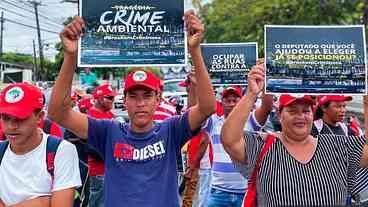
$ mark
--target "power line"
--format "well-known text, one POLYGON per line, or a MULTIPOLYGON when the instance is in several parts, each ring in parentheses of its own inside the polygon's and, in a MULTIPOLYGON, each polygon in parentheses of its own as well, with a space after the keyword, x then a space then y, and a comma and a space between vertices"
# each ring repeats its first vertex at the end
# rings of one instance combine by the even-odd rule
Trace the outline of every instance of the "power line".
MULTIPOLYGON (((8 9, 0 6, 0 9, 4 9, 2 10, 7 11, 18 16, 26 18, 26 20, 30 20, 30 18, 34 18, 34 17, 23 15, 25 14, 18 13, 14 11, 8 9)), ((49 24, 48 26, 46 23, 42 22, 43 25, 44 23, 44 27, 47 26, 45 27, 53 26, 55 27, 54 30, 55 28, 56 30, 56 26, 49 24)), ((58 27, 57 29, 62 29, 59 27, 58 27)))
MULTIPOLYGON (((38 30, 36 29, 38 28, 30 25, 28 25, 18 22, 5 18, 3 19, 5 20, 12 23, 24 26, 25 27, 31 28, 34 29, 38 30)), ((55 34, 60 34, 57 32, 45 29, 42 29, 40 28, 41 31, 47 32, 55 34)))
MULTIPOLYGON (((22 9, 31 13, 34 14, 34 11, 23 7, 21 7, 15 3, 12 2, 8 0, 1 0, 4 1, 6 3, 11 5, 19 9, 22 9)), ((46 16, 41 14, 38 15, 41 17, 42 17, 47 20, 51 23, 56 24, 58 26, 64 27, 63 26, 62 24, 57 22, 46 16)))
POLYGON ((13 6, 17 8, 22 9, 29 12, 33 14, 34 12, 35 11, 22 7, 21 7, 15 3, 11 2, 7 0, 3 0, 4 2, 13 6))

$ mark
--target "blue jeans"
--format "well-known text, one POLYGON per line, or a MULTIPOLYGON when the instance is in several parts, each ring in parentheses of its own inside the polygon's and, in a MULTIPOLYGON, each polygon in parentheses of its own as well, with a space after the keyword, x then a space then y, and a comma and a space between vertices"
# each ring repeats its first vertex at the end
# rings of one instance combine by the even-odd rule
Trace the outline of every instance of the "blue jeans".
POLYGON ((197 195, 194 200, 193 203, 193 207, 205 207, 209 206, 207 204, 208 198, 210 194, 211 175, 211 169, 199 169, 199 179, 197 187, 197 195))
POLYGON ((104 207, 104 176, 91 176, 90 179, 90 192, 89 196, 88 207, 104 207))
POLYGON ((233 193, 211 188, 210 197, 209 195, 208 203, 208 207, 240 207, 242 206, 242 202, 244 197, 244 193, 233 193))
POLYGON ((368 188, 365 189, 359 193, 361 204, 362 207, 368 207, 368 188))

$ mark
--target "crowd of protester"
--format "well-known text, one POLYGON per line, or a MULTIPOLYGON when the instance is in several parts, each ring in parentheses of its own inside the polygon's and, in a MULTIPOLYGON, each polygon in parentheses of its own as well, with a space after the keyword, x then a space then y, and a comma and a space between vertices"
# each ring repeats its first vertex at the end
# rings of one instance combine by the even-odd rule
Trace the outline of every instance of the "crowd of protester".
MULTIPOLYGON (((220 99, 216 100, 216 95, 202 58, 200 47, 204 31, 203 23, 190 11, 185 16, 188 30, 188 48, 192 58, 193 69, 179 86, 187 88, 188 104, 184 108, 177 103, 162 98, 163 81, 151 72, 137 67, 124 80, 124 104, 129 116, 129 123, 117 121, 112 109, 117 94, 109 84, 96 85, 96 78, 87 68, 82 83, 96 86, 93 91, 85 91, 71 87, 76 68, 77 42, 85 26, 82 18, 76 17, 60 34, 64 49, 64 62, 49 98, 36 86, 26 83, 10 84, 1 91, 0 98, 1 131, 0 156, 0 207, 11 206, 86 206, 93 207, 112 206, 194 207, 287 206, 323 206, 357 204, 368 205, 368 147, 362 127, 356 117, 351 117, 346 123, 346 105, 353 97, 341 95, 299 96, 283 94, 278 97, 264 93, 264 63, 260 59, 249 73, 247 89, 236 86, 227 86, 219 93, 220 99)), ((365 121, 368 111, 368 98, 364 97, 365 121)))

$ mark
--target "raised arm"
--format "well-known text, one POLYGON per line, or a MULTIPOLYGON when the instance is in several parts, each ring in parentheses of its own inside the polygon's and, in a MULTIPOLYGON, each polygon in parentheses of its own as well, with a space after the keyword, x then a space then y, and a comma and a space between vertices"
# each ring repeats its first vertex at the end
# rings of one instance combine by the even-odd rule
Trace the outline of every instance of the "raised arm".
POLYGON ((248 75, 248 85, 246 95, 241 98, 241 99, 228 116, 225 121, 221 131, 221 141, 226 151, 232 159, 237 161, 241 163, 246 163, 247 161, 245 147, 245 141, 243 132, 244 126, 249 116, 255 102, 258 94, 263 90, 264 86, 264 67, 263 63, 258 65, 254 66, 248 75))
POLYGON ((188 108, 189 108, 197 104, 196 86, 197 84, 196 82, 194 69, 192 69, 192 70, 188 75, 187 79, 189 83, 187 84, 190 84, 186 87, 188 87, 188 93, 187 102, 188 108))
POLYGON ((184 17, 188 35, 188 48, 192 58, 193 65, 195 69, 195 77, 197 81, 196 93, 198 98, 197 100, 197 104, 190 109, 189 114, 189 124, 192 131, 199 128, 202 122, 206 120, 210 115, 214 113, 216 109, 215 94, 212 87, 209 75, 206 68, 201 52, 200 45, 204 35, 204 27, 199 19, 191 9, 190 11, 186 12, 184 17))
POLYGON ((84 21, 79 17, 75 17, 73 21, 65 27, 63 31, 59 34, 62 41, 64 50, 64 60, 60 71, 52 91, 50 102, 49 101, 48 114, 49 118, 56 122, 65 128, 73 132, 79 137, 83 138, 87 138, 88 127, 88 123, 87 116, 81 113, 72 110, 71 101, 71 89, 73 77, 76 68, 77 62, 78 40, 82 34, 82 30, 85 26, 84 21))
MULTIPOLYGON (((274 101, 273 99, 273 95, 267 94, 262 94, 262 102, 260 107, 255 110, 255 117, 257 121, 260 125, 264 125, 266 123, 268 116, 272 110, 274 101)), ((259 65, 264 64, 264 60, 263 58, 259 58, 261 59, 257 60, 257 65, 259 65)))
POLYGON ((273 100, 273 96, 269 94, 263 94, 262 97, 262 103, 260 107, 256 109, 255 113, 255 117, 257 121, 260 125, 264 125, 266 122, 268 118, 268 116, 272 110, 274 101, 273 100))

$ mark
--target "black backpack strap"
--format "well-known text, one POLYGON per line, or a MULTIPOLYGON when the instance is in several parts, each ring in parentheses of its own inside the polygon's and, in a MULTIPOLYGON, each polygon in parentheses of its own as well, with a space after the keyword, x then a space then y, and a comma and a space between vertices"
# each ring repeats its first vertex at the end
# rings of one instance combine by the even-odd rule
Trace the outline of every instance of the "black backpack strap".
POLYGON ((46 159, 47 169, 53 180, 54 176, 54 162, 56 153, 59 146, 62 141, 62 139, 49 135, 47 139, 46 154, 46 159))
POLYGON ((46 134, 50 134, 51 130, 52 121, 47 118, 45 118, 44 121, 43 130, 46 134))
POLYGON ((9 144, 9 141, 2 141, 4 142, 0 142, 0 164, 1 166, 1 162, 3 158, 7 148, 9 144))

